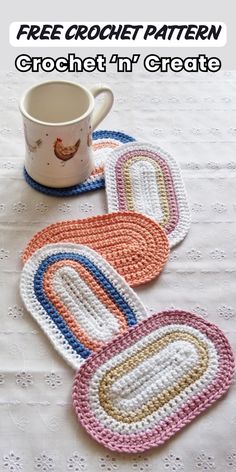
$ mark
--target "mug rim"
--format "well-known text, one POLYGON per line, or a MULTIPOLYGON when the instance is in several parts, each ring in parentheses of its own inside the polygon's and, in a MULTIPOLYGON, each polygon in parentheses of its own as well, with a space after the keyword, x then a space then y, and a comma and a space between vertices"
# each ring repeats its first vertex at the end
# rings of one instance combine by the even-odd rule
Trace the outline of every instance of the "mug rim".
POLYGON ((94 98, 92 94, 89 89, 78 83, 72 81, 58 80, 47 80, 49 81, 44 81, 30 87, 25 91, 20 100, 19 104, 19 108, 23 116, 32 122, 42 125, 53 127, 62 126, 66 126, 78 123, 79 122, 90 115, 93 110, 94 106, 94 98), (43 121, 35 118, 27 112, 24 104, 27 96, 31 91, 37 88, 45 85, 54 84, 66 84, 77 87, 81 89, 85 92, 88 97, 90 102, 87 111, 83 114, 72 120, 67 121, 63 122, 57 122, 55 123, 43 121))

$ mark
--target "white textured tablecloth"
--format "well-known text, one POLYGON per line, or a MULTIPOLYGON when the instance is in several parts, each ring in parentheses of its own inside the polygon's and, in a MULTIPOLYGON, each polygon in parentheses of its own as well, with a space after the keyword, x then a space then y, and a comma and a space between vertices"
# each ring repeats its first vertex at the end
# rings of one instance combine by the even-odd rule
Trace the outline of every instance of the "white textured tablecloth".
MULTIPOLYGON (((74 373, 56 353, 46 337, 23 307, 19 296, 20 256, 22 250, 34 233, 48 224, 64 219, 81 218, 106 212, 105 191, 98 191, 67 199, 57 199, 40 194, 29 187, 23 180, 22 173, 24 148, 21 121, 17 103, 26 86, 49 77, 43 74, 27 75, 6 71, 0 75, 0 97, 1 120, 0 129, 0 281, 1 285, 0 366, 0 471, 64 471, 125 471, 150 472, 236 471, 236 401, 234 384, 226 396, 164 446, 140 456, 122 456, 109 452, 89 438, 76 421, 71 404, 71 388, 74 373)), ((222 72, 214 75, 166 74, 151 74, 144 71, 135 74, 79 75, 71 74, 60 76, 90 84, 103 80, 113 87, 116 99, 112 112, 103 124, 103 128, 120 130, 159 145, 171 152, 181 165, 188 193, 192 215, 192 226, 187 238, 173 251, 163 273, 157 280, 136 290, 151 313, 172 307, 177 307, 196 312, 217 324, 226 334, 233 347, 236 347, 235 323, 236 319, 235 277, 236 271, 236 244, 235 240, 236 210, 236 72, 222 72)))

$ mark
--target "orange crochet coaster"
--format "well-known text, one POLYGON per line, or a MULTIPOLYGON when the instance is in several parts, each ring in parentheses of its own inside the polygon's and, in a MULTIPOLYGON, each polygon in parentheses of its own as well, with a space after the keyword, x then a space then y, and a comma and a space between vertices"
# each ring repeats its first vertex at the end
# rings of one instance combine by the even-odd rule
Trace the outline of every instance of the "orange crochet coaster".
POLYGON ((161 272, 167 260, 169 253, 169 243, 166 235, 164 231, 158 223, 146 216, 135 212, 117 212, 108 214, 96 216, 84 219, 59 222, 51 225, 38 232, 29 242, 22 256, 24 263, 38 249, 47 244, 62 242, 71 242, 88 246, 101 254, 126 280, 132 286, 137 286, 153 279, 161 272))

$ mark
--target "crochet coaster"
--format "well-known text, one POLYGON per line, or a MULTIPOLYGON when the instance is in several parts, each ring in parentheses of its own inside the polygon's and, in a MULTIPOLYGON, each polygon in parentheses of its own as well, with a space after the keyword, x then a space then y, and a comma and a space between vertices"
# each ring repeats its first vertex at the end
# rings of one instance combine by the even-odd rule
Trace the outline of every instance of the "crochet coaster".
POLYGON ((89 358, 76 375, 73 390, 73 403, 78 418, 89 434, 100 443, 112 450, 122 452, 140 452, 162 444, 206 409, 227 391, 232 380, 234 369, 233 353, 227 339, 218 327, 193 314, 182 311, 167 311, 154 315, 104 347, 97 353, 89 358))
POLYGON ((111 153, 105 164, 105 175, 108 206, 108 212, 129 210, 139 212, 145 214, 160 223, 167 233, 171 248, 182 240, 186 235, 190 226, 190 216, 185 189, 181 174, 181 171, 176 161, 167 153, 158 147, 150 144, 138 142, 134 142, 125 145, 111 153))
POLYGON ((134 141, 134 138, 128 135, 117 131, 101 130, 93 132, 93 147, 95 162, 95 168, 91 175, 87 180, 80 184, 65 188, 56 188, 45 186, 40 184, 30 177, 25 168, 24 171, 24 176, 27 183, 36 190, 40 191, 40 192, 51 196, 62 197, 66 197, 75 196, 85 192, 100 189, 105 187, 104 172, 104 163, 107 157, 112 150, 128 142, 134 141))
POLYGON ((167 260, 169 252, 169 245, 168 240, 164 231, 156 222, 145 216, 134 212, 117 212, 80 220, 68 221, 64 221, 50 225, 36 234, 28 244, 23 254, 23 260, 24 262, 38 249, 46 244, 64 242, 71 242, 85 245, 90 247, 100 253, 126 280, 132 287, 149 281, 158 275, 163 268, 167 260))
POLYGON ((20 293, 26 308, 36 320, 52 342, 55 348, 71 366, 77 369, 92 352, 98 349, 118 334, 126 331, 146 316, 146 311, 141 302, 133 291, 119 274, 101 256, 88 247, 69 243, 47 245, 35 252, 25 265, 22 272, 20 286, 20 293))

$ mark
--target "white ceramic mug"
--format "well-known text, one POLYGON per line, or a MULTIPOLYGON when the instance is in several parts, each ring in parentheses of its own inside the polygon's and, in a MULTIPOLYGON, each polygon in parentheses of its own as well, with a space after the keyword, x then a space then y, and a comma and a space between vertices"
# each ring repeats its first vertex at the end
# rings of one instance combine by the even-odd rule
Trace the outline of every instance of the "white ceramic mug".
POLYGON ((23 117, 26 150, 25 167, 28 174, 39 183, 51 187, 68 187, 83 182, 90 175, 94 165, 92 149, 92 132, 108 113, 113 105, 113 94, 109 86, 97 85, 89 90, 80 84, 67 81, 49 81, 38 84, 27 90, 20 102, 20 110, 23 117), (105 94, 102 103, 94 110, 95 103, 94 98, 100 94, 105 94))

